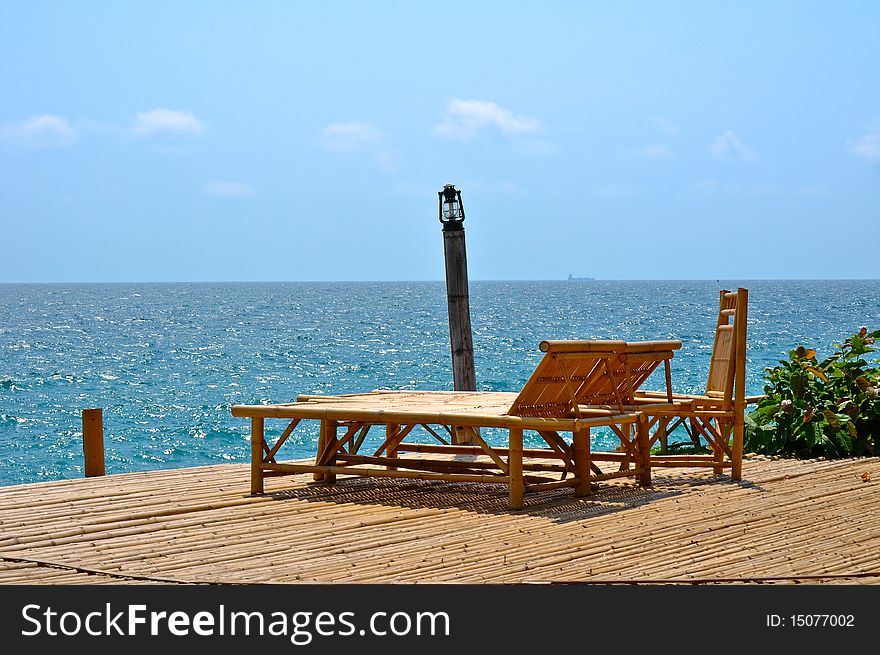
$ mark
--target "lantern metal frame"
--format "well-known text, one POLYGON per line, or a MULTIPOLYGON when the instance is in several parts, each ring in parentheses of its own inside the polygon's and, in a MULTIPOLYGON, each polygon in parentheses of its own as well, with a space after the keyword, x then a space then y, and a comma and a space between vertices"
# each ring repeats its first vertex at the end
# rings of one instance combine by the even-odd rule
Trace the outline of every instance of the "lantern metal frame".
POLYGON ((442 190, 438 192, 439 206, 439 219, 443 226, 444 231, 458 230, 463 229, 463 223, 465 216, 460 190, 455 189, 455 186, 451 184, 446 184, 442 190), (444 205, 448 208, 445 212, 444 205))

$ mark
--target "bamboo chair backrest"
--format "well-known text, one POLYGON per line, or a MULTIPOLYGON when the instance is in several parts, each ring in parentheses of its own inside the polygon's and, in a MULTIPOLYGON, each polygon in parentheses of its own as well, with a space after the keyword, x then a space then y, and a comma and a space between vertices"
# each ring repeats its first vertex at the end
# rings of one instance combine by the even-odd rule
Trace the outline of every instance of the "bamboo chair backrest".
POLYGON ((511 415, 526 416, 566 417, 579 414, 578 405, 604 405, 617 406, 623 412, 623 405, 633 403, 634 391, 645 381, 661 362, 672 358, 674 350, 682 345, 677 341, 637 342, 611 341, 573 341, 542 341, 539 347, 545 354, 507 413, 511 415))
POLYGON ((728 408, 734 404, 735 388, 740 377, 744 386, 745 364, 745 341, 747 314, 747 290, 742 288, 733 293, 727 290, 720 291, 719 309, 706 389, 706 395, 722 399, 724 407, 728 408), (740 348, 744 351, 738 354, 740 348))

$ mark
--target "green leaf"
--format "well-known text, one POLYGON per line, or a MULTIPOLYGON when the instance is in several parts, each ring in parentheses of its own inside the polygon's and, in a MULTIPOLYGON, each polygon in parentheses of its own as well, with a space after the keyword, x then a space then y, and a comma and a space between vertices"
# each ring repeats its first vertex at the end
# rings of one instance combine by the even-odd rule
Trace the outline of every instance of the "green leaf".
POLYGON ((863 341, 858 335, 855 335, 851 338, 852 350, 851 356, 859 355, 869 351, 870 349, 867 348, 863 341))
POLYGON ((831 365, 838 360, 838 354, 833 354, 825 359, 819 364, 819 368, 825 370, 831 365))
POLYGON ((805 437, 805 441, 808 449, 813 449, 817 444, 821 430, 819 427, 818 423, 811 423, 804 429, 805 437))
POLYGON ((837 433, 837 438, 839 442, 843 447, 844 453, 848 453, 852 451, 853 444, 853 440, 850 434, 847 430, 842 430, 837 433))

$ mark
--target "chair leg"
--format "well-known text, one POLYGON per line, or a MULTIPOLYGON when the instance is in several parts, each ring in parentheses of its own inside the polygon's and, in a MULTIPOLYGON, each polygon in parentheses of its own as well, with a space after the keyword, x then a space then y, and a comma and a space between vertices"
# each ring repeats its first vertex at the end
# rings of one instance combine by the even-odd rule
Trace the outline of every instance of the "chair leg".
POLYGON ((658 420, 657 434, 656 435, 660 443, 660 454, 668 454, 668 436, 667 427, 671 419, 665 417, 658 420))
POLYGON ((579 480, 575 488, 575 497, 581 497, 589 495, 591 491, 590 473, 591 469, 590 436, 590 430, 588 428, 580 430, 573 431, 573 443, 575 466, 577 476, 579 480))
POLYGON ((637 424, 637 432, 636 436, 637 442, 637 450, 640 460, 638 464, 642 472, 639 477, 639 485, 644 487, 652 485, 651 484, 650 440, 649 441, 648 421, 646 416, 640 414, 637 424))
POLYGON ((732 458, 731 480, 742 480, 742 463, 744 432, 744 419, 742 414, 740 412, 735 416, 733 430, 732 458))
POLYGON ((509 428, 509 435, 508 465, 510 478, 509 487, 509 508, 515 510, 522 509, 523 505, 524 488, 523 471, 523 430, 516 428, 509 428))
MULTIPOLYGON (((320 458, 325 446, 326 432, 323 419, 320 423, 318 440, 317 445, 317 450, 315 460, 315 464, 320 466, 321 462, 317 460, 320 458)), ((313 481, 322 481, 324 478, 324 472, 315 472, 313 475, 313 481)))
MULTIPOLYGON (((386 443, 391 443, 398 435, 400 428, 399 424, 386 424, 386 443)), ((385 455, 390 458, 397 458, 398 454, 397 447, 392 448, 388 448, 385 455)), ((397 466, 386 465, 386 470, 397 470, 397 466)))
MULTIPOLYGON (((334 420, 323 419, 321 422, 321 433, 323 433, 323 437, 319 437, 319 442, 323 442, 325 450, 328 446, 335 447, 337 434, 338 422, 334 420)), ((334 484, 336 481, 336 473, 323 473, 323 481, 329 484, 334 484)), ((336 465, 336 460, 334 455, 326 459, 326 461, 319 462, 319 465, 336 465)))

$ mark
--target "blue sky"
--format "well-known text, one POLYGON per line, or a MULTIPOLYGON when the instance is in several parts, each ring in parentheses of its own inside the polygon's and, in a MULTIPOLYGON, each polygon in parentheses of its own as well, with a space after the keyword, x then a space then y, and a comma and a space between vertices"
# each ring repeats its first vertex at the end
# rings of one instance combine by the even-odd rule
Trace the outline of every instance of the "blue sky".
POLYGON ((561 279, 569 274, 614 279, 880 278, 880 3, 535 2, 256 2, 30 2, 0 5, 0 281, 442 280, 443 266, 436 193, 448 181, 463 190, 471 279, 561 279))

